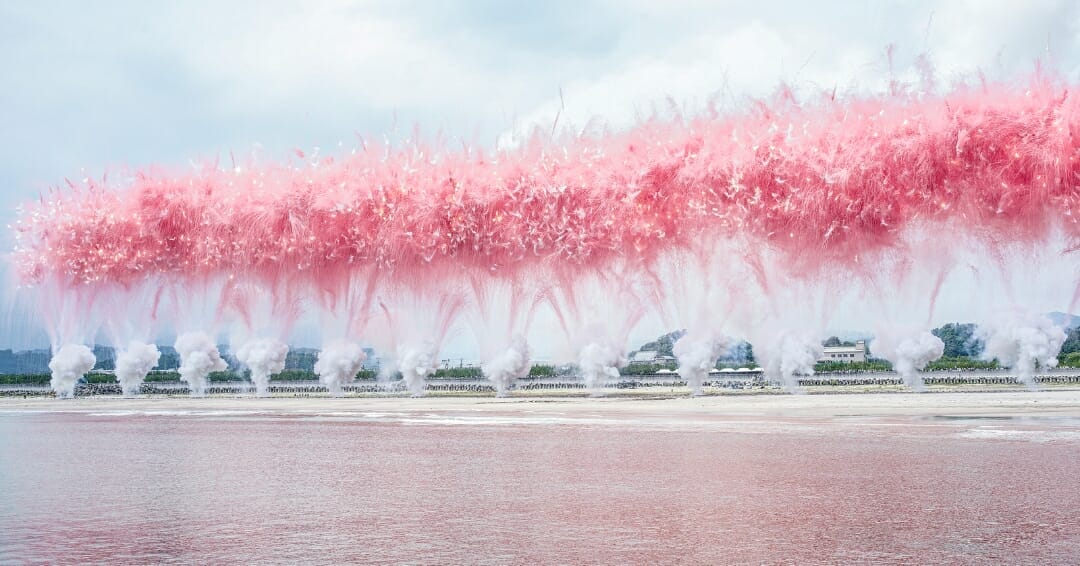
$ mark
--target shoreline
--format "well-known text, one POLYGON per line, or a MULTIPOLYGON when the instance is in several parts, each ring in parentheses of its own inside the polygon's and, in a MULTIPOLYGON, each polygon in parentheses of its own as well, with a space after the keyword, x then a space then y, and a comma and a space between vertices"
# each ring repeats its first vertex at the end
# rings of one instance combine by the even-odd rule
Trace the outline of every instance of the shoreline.
MULTIPOLYGON (((799 377, 797 394, 836 394, 894 392, 931 392, 952 391, 975 392, 1011 390, 1053 390, 1080 388, 1080 371, 1068 369, 1045 372, 1031 377, 1030 383, 1008 372, 970 372, 923 374, 921 384, 913 390, 895 373, 858 372, 799 377)), ((652 375, 626 377, 605 383, 601 388, 602 396, 629 395, 649 395, 659 392, 674 395, 690 395, 690 388, 681 377, 652 375)), ((592 393, 581 380, 562 377, 546 377, 520 380, 509 390, 512 396, 587 396, 592 393)), ((704 382, 705 395, 746 395, 788 393, 788 389, 781 384, 757 379, 712 377, 704 382)), ((425 380, 425 394, 435 396, 493 396, 496 389, 490 381, 480 378, 435 378, 425 380)), ((340 386, 344 397, 379 397, 409 395, 403 381, 356 380, 340 386)), ((269 395, 301 397, 331 396, 329 389, 317 380, 270 380, 269 395)), ((183 381, 153 381, 140 384, 140 396, 187 396, 191 390, 183 381)), ((0 383, 0 397, 53 396, 53 391, 48 383, 0 383)), ((255 386, 250 381, 229 380, 208 382, 205 388, 206 396, 232 396, 250 394, 255 386)), ((75 397, 121 396, 121 385, 114 381, 78 384, 75 397)))
POLYGON ((849 394, 731 394, 696 397, 667 393, 602 396, 513 396, 509 397, 434 395, 417 398, 397 396, 368 397, 216 396, 197 398, 182 396, 145 396, 133 398, 102 396, 61 399, 40 397, 18 398, 0 398, 0 416, 20 414, 76 413, 101 415, 160 414, 211 416, 228 416, 232 414, 254 414, 266 416, 298 416, 367 417, 391 414, 403 418, 434 415, 467 416, 481 418, 527 417, 554 417, 572 419, 601 417, 630 421, 642 418, 721 418, 773 417, 799 419, 965 417, 1038 418, 1080 419, 1080 389, 1046 389, 1039 391, 1010 390, 970 392, 942 391, 924 393, 902 392, 880 392, 849 394))

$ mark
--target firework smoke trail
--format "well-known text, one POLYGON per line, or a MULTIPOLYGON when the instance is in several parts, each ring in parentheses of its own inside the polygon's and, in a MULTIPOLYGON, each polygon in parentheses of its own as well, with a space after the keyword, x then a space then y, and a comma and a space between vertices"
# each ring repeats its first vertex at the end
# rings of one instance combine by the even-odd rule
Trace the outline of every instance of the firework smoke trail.
POLYGON ((393 387, 392 383, 398 376, 398 370, 396 358, 391 357, 381 357, 380 363, 376 378, 378 385, 384 390, 389 390, 393 387))
POLYGON ((181 381, 188 383, 192 397, 200 397, 205 395, 208 377, 211 372, 226 370, 228 366, 221 357, 217 347, 207 334, 200 332, 188 332, 178 336, 174 346, 180 357, 181 363, 178 371, 181 381))
POLYGON ((788 90, 743 116, 706 116, 646 122, 624 132, 535 144, 489 157, 478 151, 450 152, 422 145, 291 164, 254 165, 237 171, 207 168, 187 176, 140 170, 121 187, 92 181, 68 191, 56 191, 26 211, 16 225, 15 265, 24 283, 35 284, 57 276, 73 285, 136 281, 155 273, 182 281, 256 272, 282 282, 290 275, 310 280, 346 265, 373 264, 395 273, 394 280, 405 281, 426 265, 513 273, 543 260, 590 268, 620 256, 648 261, 701 236, 764 242, 796 264, 853 268, 894 244, 914 221, 973 226, 985 241, 1040 240, 1054 224, 1064 224, 1071 239, 1080 238, 1080 196, 1073 181, 1080 172, 1080 102, 1067 94, 1070 85, 1039 76, 1020 89, 1004 83, 961 89, 946 95, 829 99, 801 106, 788 90))
POLYGON ((148 373, 159 363, 160 353, 156 345, 135 341, 130 341, 126 348, 118 352, 115 362, 115 372, 117 380, 120 384, 124 396, 134 396, 138 394, 140 387, 148 373))
POLYGON ((342 386, 354 380, 357 374, 362 369, 367 356, 360 344, 340 339, 327 343, 320 351, 313 370, 319 377, 320 382, 325 385, 333 396, 339 396, 343 395, 342 386))
POLYGON ((473 316, 472 324, 481 357, 481 373, 492 385, 498 397, 506 397, 516 381, 529 375, 532 355, 526 336, 535 308, 541 297, 535 283, 543 277, 531 277, 525 281, 517 278, 509 280, 501 279, 494 281, 476 276, 470 279, 472 309, 465 313, 473 316))
POLYGON ((415 345, 405 344, 398 347, 397 352, 396 367, 401 374, 406 386, 412 397, 421 397, 426 395, 426 379, 435 373, 437 366, 437 355, 434 344, 430 342, 415 345))
POLYGON ((252 380, 256 389, 256 395, 266 397, 269 393, 269 384, 270 376, 284 370, 289 347, 279 340, 264 338, 245 341, 236 352, 236 359, 249 368, 252 380))
POLYGON ((896 328, 879 331, 869 346, 872 352, 892 363, 894 371, 900 374, 906 386, 915 391, 923 391, 925 387, 919 372, 928 364, 940 358, 944 353, 945 346, 942 340, 928 331, 896 328))
POLYGON ((687 383, 693 396, 704 395, 703 384, 721 356, 728 351, 729 344, 727 340, 712 337, 686 334, 673 344, 673 352, 679 362, 678 373, 687 383))
POLYGON ((524 336, 519 334, 512 337, 510 343, 503 351, 501 355, 482 364, 481 368, 483 375, 494 385, 497 397, 505 397, 513 384, 519 379, 528 376, 531 367, 529 346, 524 336))
POLYGON ((985 344, 982 357, 987 360, 997 359, 1002 366, 1009 367, 1017 372, 1019 380, 1030 389, 1036 389, 1035 372, 1037 368, 1048 369, 1056 367, 1058 363, 1057 357, 1067 337, 1063 329, 1052 322, 1049 318, 1017 308, 1010 308, 1002 311, 989 321, 979 326, 978 333, 985 344))
POLYGON ((90 348, 80 344, 66 344, 55 352, 49 364, 51 375, 50 385, 59 398, 72 398, 78 381, 96 365, 96 358, 90 348))
POLYGON ((604 334, 594 330, 592 337, 581 347, 578 357, 578 363, 586 388, 591 396, 604 396, 604 386, 612 379, 616 379, 620 376, 619 369, 625 365, 627 361, 620 346, 613 343, 604 334))
POLYGON ((823 348, 818 339, 810 335, 788 330, 781 330, 767 345, 761 354, 765 376, 770 379, 782 383, 789 392, 800 392, 797 375, 813 375, 815 365, 823 353, 823 348))
MULTIPOLYGON (((216 314, 231 313, 253 330, 251 287, 267 293, 276 320, 287 330, 308 298, 329 306, 342 280, 363 279, 354 320, 366 320, 374 294, 443 296, 451 286, 492 278, 520 281, 544 271, 574 306, 573 277, 593 277, 621 264, 624 273, 650 273, 663 256, 705 248, 711 240, 732 243, 735 260, 747 264, 763 294, 786 280, 812 285, 832 272, 867 280, 886 256, 897 264, 917 264, 928 251, 905 248, 905 238, 916 228, 930 235, 947 231, 989 254, 1004 244, 1040 245, 1062 232, 1072 250, 1080 245, 1080 102, 1069 93, 1075 85, 1038 73, 1024 83, 988 83, 944 93, 909 94, 901 87, 879 97, 822 97, 803 103, 788 88, 736 115, 705 114, 651 119, 624 131, 568 137, 538 136, 518 148, 488 153, 471 148, 452 150, 416 141, 402 147, 330 157, 298 156, 287 163, 248 163, 226 169, 207 165, 187 174, 159 166, 58 188, 25 207, 14 227, 13 267, 22 285, 39 290, 40 309, 59 345, 100 326, 102 297, 141 290, 156 302, 160 289, 179 289, 172 303, 182 309, 186 289, 223 287, 216 314), (782 276, 765 277, 765 265, 782 276)), ((387 353, 396 353, 410 388, 422 384, 461 305, 453 305, 430 333, 420 325, 399 324, 387 353)), ((619 366, 622 348, 585 337, 574 348, 595 383, 619 366)), ((774 349, 772 372, 789 382, 813 352, 791 341, 774 349)), ((185 369, 195 392, 220 360, 200 346, 185 369)), ((637 293, 625 308, 639 310, 662 290, 637 293)), ((579 333, 581 318, 569 309, 568 335, 579 333)), ((645 286, 663 287, 667 282, 654 277, 645 286)), ((615 322, 611 337, 626 332, 615 322)))

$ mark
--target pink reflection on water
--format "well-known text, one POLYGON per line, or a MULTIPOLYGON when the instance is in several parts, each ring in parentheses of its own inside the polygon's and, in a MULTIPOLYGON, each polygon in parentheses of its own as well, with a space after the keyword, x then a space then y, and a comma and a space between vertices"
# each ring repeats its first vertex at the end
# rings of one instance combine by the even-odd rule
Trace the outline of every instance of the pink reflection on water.
POLYGON ((0 556, 21 562, 347 562, 500 563, 965 562, 1068 563, 1080 556, 1080 442, 1075 424, 790 419, 767 422, 725 420, 723 430, 698 423, 683 428, 626 422, 625 426, 508 424, 467 426, 286 418, 22 416, 0 418, 3 491, 0 500, 0 556))

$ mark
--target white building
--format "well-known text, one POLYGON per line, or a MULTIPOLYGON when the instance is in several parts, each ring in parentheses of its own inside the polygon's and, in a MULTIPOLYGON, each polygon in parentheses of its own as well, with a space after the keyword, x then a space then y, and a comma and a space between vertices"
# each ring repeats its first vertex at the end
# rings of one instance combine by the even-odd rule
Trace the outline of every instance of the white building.
POLYGON ((659 354, 659 352, 651 350, 645 350, 634 353, 628 364, 635 365, 639 364, 643 365, 650 364, 655 365, 676 364, 676 358, 659 354))
POLYGON ((822 357, 817 361, 822 362, 866 362, 866 344, 864 340, 859 340, 852 346, 838 346, 824 347, 824 351, 822 357))

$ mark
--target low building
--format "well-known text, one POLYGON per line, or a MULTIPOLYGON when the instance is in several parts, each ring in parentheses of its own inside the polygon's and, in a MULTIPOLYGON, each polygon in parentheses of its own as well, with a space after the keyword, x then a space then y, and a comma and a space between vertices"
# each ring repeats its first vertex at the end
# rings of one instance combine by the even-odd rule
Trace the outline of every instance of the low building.
POLYGON ((864 340, 859 340, 854 345, 844 346, 845 345, 824 347, 822 357, 817 361, 822 362, 866 362, 866 344, 864 340))
POLYGON ((676 363, 675 357, 662 355, 658 352, 653 350, 644 350, 634 353, 628 363, 632 365, 671 365, 676 363))

